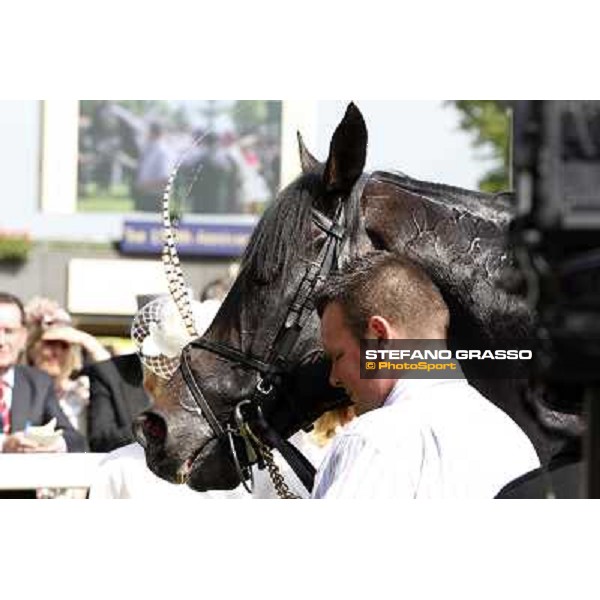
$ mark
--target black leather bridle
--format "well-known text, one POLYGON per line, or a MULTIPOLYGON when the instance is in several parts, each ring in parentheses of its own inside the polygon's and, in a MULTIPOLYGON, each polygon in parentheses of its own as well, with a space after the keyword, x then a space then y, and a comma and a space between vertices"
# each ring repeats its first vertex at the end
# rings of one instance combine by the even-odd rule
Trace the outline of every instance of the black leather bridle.
MULTIPOLYGON (((311 490, 315 473, 314 467, 294 446, 285 440, 268 424, 263 415, 262 407, 275 398, 283 374, 288 372, 289 358, 302 331, 314 311, 313 297, 328 275, 342 266, 340 262, 348 231, 345 207, 348 203, 340 197, 332 220, 315 208, 311 208, 313 223, 326 234, 327 238, 315 260, 309 263, 281 326, 264 359, 251 356, 227 344, 200 337, 186 346, 182 352, 181 369, 182 375, 196 404, 193 412, 199 412, 208 422, 215 436, 229 447, 240 479, 246 487, 246 480, 251 479, 251 466, 257 462, 262 467, 259 440, 279 450, 307 489, 311 490), (247 368, 258 372, 259 376, 255 387, 249 398, 244 400, 237 405, 225 423, 220 422, 194 377, 191 362, 192 349, 202 349, 247 368)), ((352 193, 361 195, 366 179, 365 175, 356 182, 352 193)))

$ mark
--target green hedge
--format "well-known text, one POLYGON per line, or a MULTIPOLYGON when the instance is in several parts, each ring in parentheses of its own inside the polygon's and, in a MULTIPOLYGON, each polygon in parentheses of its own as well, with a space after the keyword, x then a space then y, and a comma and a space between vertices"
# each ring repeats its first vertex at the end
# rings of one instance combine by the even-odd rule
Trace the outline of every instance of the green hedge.
POLYGON ((0 261, 7 262, 21 262, 26 261, 33 244, 31 240, 27 234, 4 234, 0 232, 0 261))

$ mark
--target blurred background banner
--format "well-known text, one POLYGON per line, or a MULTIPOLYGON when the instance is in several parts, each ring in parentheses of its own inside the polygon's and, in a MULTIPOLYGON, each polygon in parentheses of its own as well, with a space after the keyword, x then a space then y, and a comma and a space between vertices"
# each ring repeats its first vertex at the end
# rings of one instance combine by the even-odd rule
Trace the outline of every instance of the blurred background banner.
MULTIPOLYGON (((177 227, 177 245, 180 256, 213 256, 237 258, 241 256, 252 233, 254 226, 249 224, 185 223, 180 222, 177 227)), ((163 228, 161 224, 144 221, 132 221, 126 220, 124 224, 123 236, 119 244, 120 251, 124 254, 150 254, 158 256, 162 250, 163 240, 163 228)))

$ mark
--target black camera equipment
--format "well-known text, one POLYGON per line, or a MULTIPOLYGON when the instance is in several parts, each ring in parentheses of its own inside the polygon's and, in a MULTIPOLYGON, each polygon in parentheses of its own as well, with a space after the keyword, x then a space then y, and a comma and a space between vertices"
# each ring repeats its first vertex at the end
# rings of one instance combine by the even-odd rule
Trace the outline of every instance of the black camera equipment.
POLYGON ((513 171, 517 202, 517 215, 512 232, 515 250, 529 302, 537 316, 537 339, 540 345, 535 360, 535 373, 548 387, 553 408, 567 412, 585 411, 587 422, 585 450, 586 477, 585 496, 600 499, 600 101, 517 101, 511 103, 513 110, 513 171))

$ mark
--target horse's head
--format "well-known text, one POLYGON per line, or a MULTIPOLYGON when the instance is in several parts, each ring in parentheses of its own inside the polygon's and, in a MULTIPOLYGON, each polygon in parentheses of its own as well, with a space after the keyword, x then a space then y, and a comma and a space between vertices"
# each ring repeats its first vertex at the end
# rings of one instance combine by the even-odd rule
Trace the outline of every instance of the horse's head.
POLYGON ((371 247, 361 228, 359 205, 366 152, 367 134, 364 120, 356 107, 351 105, 333 137, 327 163, 321 164, 310 155, 299 138, 303 174, 282 192, 260 221, 245 252, 238 276, 200 345, 189 345, 184 352, 185 364, 167 380, 147 372, 145 383, 155 405, 138 420, 137 437, 144 446, 149 467, 161 477, 176 482, 183 473, 190 487, 199 490, 233 488, 240 482, 225 430, 232 426, 235 407, 268 387, 273 391, 260 397, 262 412, 268 423, 284 437, 311 423, 325 411, 350 402, 342 392, 328 386, 328 367, 323 358, 317 317, 311 302, 314 291, 321 281, 348 253, 371 247))
MULTIPOLYGON (((318 320, 310 302, 315 289, 326 275, 347 257, 380 248, 405 254, 425 267, 441 290, 451 310, 451 341, 470 341, 528 333, 529 316, 524 303, 508 295, 498 283, 504 266, 510 260, 504 235, 513 213, 507 199, 446 186, 417 181, 402 175, 379 172, 364 176, 367 139, 366 125, 358 109, 351 104, 334 134, 326 163, 318 162, 299 141, 303 174, 282 192, 258 224, 246 250, 237 279, 207 332, 183 351, 181 366, 166 380, 147 375, 146 386, 154 400, 154 407, 139 418, 136 435, 145 448, 148 465, 158 475, 173 482, 182 476, 194 490, 233 489, 241 480, 233 457, 238 454, 239 439, 227 433, 240 427, 235 419, 248 399, 261 407, 264 418, 283 438, 308 425, 324 411, 350 401, 339 391, 328 386, 328 367, 322 355, 318 320)), ((525 421, 509 392, 491 387, 485 391, 527 430, 525 421)))

